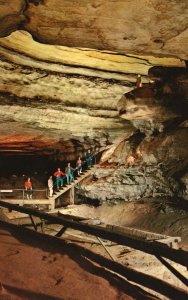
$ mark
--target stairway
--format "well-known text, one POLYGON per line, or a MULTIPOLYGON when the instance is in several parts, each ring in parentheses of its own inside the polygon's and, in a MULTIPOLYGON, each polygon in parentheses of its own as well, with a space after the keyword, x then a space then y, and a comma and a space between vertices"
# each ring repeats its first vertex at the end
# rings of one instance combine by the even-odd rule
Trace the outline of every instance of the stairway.
POLYGON ((79 175, 78 178, 77 178, 71 183, 65 186, 58 192, 56 192, 54 196, 50 197, 50 200, 54 201, 62 195, 74 187, 76 187, 74 186, 83 180, 83 179, 87 177, 93 172, 97 165, 95 165, 95 166, 86 171, 81 174, 83 175, 79 175))
POLYGON ((75 185, 82 181, 82 180, 90 175, 95 169, 97 165, 96 165, 88 170, 84 171, 82 175, 81 175, 70 184, 63 187, 63 189, 58 192, 56 192, 54 196, 47 199, 16 199, 12 198, 6 199, 1 199, 1 201, 13 204, 17 204, 21 206, 26 205, 24 204, 31 205, 48 205, 53 211, 55 208, 55 203, 56 199, 57 199, 65 193, 70 190, 70 203, 73 204, 74 204, 74 189, 75 185))

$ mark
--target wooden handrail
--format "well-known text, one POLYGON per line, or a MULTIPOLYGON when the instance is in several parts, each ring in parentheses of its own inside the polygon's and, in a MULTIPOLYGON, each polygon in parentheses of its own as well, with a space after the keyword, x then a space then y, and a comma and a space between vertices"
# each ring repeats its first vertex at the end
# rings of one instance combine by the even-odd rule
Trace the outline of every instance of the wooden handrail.
POLYGON ((0 206, 13 210, 29 214, 39 217, 42 219, 50 221, 54 224, 58 224, 85 232, 86 233, 106 239, 115 242, 120 245, 124 245, 156 256, 160 256, 165 257, 185 266, 188 268, 188 252, 184 251, 185 250, 173 249, 160 243, 153 241, 140 240, 134 237, 126 236, 120 232, 116 233, 113 232, 108 228, 86 224, 83 224, 72 220, 68 220, 64 217, 54 216, 55 215, 50 215, 46 213, 32 209, 23 207, 19 207, 15 205, 1 201, 0 202, 0 206))

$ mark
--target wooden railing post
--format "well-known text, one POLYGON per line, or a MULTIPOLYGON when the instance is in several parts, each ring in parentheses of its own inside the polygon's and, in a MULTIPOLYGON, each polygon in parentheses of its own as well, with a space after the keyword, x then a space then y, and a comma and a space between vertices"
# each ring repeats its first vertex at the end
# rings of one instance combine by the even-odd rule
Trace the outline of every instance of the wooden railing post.
POLYGON ((73 185, 72 188, 71 188, 69 193, 70 197, 70 204, 74 205, 75 203, 74 202, 75 198, 74 200, 75 196, 75 190, 73 185))
POLYGON ((55 199, 51 199, 50 202, 50 208, 48 209, 54 210, 55 208, 55 199))

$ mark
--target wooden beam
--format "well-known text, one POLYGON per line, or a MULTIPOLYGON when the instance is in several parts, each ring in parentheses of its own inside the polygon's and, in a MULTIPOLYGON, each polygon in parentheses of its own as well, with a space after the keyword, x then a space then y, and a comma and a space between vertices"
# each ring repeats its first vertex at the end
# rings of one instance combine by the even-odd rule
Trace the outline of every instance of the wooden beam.
POLYGON ((181 242, 181 237, 177 236, 174 237, 160 234, 134 228, 119 226, 107 224, 106 227, 107 228, 111 231, 115 233, 120 233, 123 235, 133 237, 133 236, 138 239, 142 240, 146 240, 151 242, 162 243, 168 245, 169 247, 178 249, 178 243, 181 242))
POLYGON ((72 188, 70 190, 70 204, 73 205, 74 205, 74 199, 75 195, 74 186, 72 186, 72 188))
MULTIPOLYGON (((5 225, 7 229, 10 229, 10 232, 19 228, 19 233, 21 233, 25 236, 34 238, 40 241, 42 240, 48 244, 53 245, 59 249, 59 253, 64 253, 66 248, 67 253, 74 251, 78 255, 80 255, 80 259, 86 259, 87 263, 93 262, 95 265, 97 264, 108 270, 115 273, 122 277, 115 277, 124 285, 127 281, 127 280, 148 288, 155 291, 161 295, 163 295, 172 300, 185 300, 188 296, 188 292, 182 289, 183 288, 176 287, 169 283, 162 280, 151 275, 145 274, 129 267, 108 259, 99 254, 95 253, 90 250, 74 244, 66 244, 63 240, 56 237, 44 234, 15 225, 6 223, 7 222, 1 222, 4 227, 5 225)), ((146 299, 142 293, 138 299, 146 299)), ((90 265, 93 266, 93 264, 90 265)))
POLYGON ((31 220, 33 226, 36 231, 37 231, 37 225, 35 223, 33 218, 31 214, 29 214, 29 216, 31 220))
POLYGON ((116 260, 107 248, 103 242, 102 239, 101 240, 98 236, 97 238, 98 240, 102 246, 108 254, 113 261, 117 261, 116 260))
POLYGON ((171 271, 176 277, 184 283, 187 288, 188 286, 188 279, 186 278, 178 271, 167 261, 163 258, 159 256, 156 258, 171 271))
POLYGON ((104 239, 112 241, 120 245, 124 245, 156 256, 160 256, 165 257, 185 266, 188 267, 188 252, 182 250, 170 248, 166 245, 159 243, 142 240, 130 236, 128 237, 120 233, 113 233, 110 229, 103 227, 94 225, 90 225, 77 222, 72 220, 68 220, 63 217, 56 216, 47 214, 43 212, 28 208, 23 207, 19 207, 15 205, 1 201, 0 202, 0 206, 8 208, 14 210, 19 211, 37 216, 41 218, 49 221, 54 224, 59 224, 78 230, 100 237, 104 239))
POLYGON ((57 237, 61 237, 65 232, 67 229, 67 227, 63 226, 57 233, 55 236, 57 237))
POLYGON ((51 203, 50 199, 23 199, 25 200, 21 199, 8 199, 4 200, 5 199, 1 200, 3 202, 12 204, 25 205, 23 204, 34 205, 50 205, 51 203))

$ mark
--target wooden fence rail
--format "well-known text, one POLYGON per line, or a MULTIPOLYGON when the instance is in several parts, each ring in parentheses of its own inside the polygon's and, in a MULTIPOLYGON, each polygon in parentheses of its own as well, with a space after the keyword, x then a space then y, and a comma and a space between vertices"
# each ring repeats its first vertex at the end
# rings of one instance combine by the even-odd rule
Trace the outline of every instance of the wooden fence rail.
POLYGON ((169 259, 175 262, 185 266, 188 268, 188 252, 180 249, 174 249, 165 244, 155 242, 155 241, 140 240, 135 237, 127 236, 120 232, 115 232, 108 228, 95 225, 91 225, 77 222, 78 221, 68 220, 64 217, 60 217, 55 215, 50 215, 46 213, 32 209, 23 207, 19 207, 13 204, 7 203, 0 201, 0 206, 13 210, 21 212, 41 218, 42 220, 46 220, 54 224, 59 224, 67 228, 69 227, 101 238, 115 242, 120 245, 124 245, 156 256, 161 256, 169 259))

